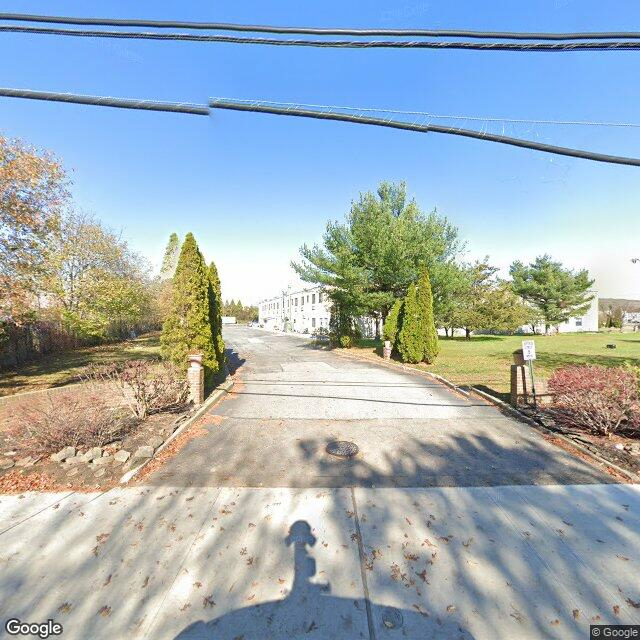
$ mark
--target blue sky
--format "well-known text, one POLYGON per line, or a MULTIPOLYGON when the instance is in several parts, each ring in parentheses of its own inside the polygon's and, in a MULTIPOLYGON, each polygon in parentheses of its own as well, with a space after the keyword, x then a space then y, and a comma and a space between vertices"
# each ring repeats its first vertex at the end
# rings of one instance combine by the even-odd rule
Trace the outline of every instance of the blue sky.
MULTIPOLYGON (((458 226, 468 245, 468 258, 488 256, 505 270, 513 259, 529 260, 546 251, 572 267, 589 267, 601 295, 640 298, 640 265, 632 265, 629 258, 640 253, 640 169, 566 158, 438 134, 423 135, 347 124, 218 111, 210 118, 0 99, 0 131, 57 152, 72 174, 76 202, 128 237, 133 247, 158 263, 169 233, 193 231, 206 256, 218 261, 225 296, 253 300, 274 294, 293 277, 287 266, 301 244, 319 241, 327 219, 341 218, 359 192, 374 189, 381 180, 403 180, 424 209, 436 208, 458 226)), ((203 103, 211 96, 429 111, 433 113, 493 117, 640 122, 640 52, 562 54, 403 50, 341 50, 167 42, 123 41, 0 34, 0 86, 203 103)), ((542 0, 489 2, 432 0, 300 3, 291 1, 201 2, 71 2, 7 0, 3 11, 75 15, 320 26, 445 28, 542 31, 640 29, 640 4, 624 0, 542 0)), ((463 126, 621 155, 640 156, 640 129, 462 122, 463 126)))

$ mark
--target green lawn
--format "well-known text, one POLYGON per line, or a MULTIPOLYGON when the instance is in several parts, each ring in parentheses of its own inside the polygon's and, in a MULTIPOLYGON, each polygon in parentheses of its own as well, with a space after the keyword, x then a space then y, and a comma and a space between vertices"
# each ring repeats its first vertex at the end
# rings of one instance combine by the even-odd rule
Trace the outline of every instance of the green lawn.
POLYGON ((132 359, 142 359, 158 357, 160 352, 159 333, 149 333, 132 340, 119 343, 79 349, 62 353, 52 354, 36 362, 25 365, 14 371, 0 372, 0 396, 47 388, 56 387, 75 382, 80 371, 89 364, 105 364, 111 362, 132 359))
MULTIPOLYGON (((415 365, 438 374, 459 385, 471 385, 478 386, 500 396, 509 392, 510 366, 513 362, 512 351, 521 348, 522 336, 473 336, 470 341, 463 338, 446 339, 442 337, 439 342, 441 350, 435 365, 415 365)), ((580 333, 545 336, 526 336, 535 338, 537 358, 534 364, 536 375, 546 379, 556 368, 572 364, 591 364, 614 366, 630 363, 640 366, 640 333, 603 333, 580 333), (607 349, 606 344, 616 344, 616 349, 607 349)), ((370 355, 381 354, 381 343, 373 340, 362 340, 359 345, 358 350, 370 355)))

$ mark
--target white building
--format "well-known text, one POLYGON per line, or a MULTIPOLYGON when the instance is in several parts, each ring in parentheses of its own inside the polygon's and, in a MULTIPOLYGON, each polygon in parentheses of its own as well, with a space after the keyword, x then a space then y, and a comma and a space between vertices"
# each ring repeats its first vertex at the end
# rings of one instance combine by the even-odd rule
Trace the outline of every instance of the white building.
MULTIPOLYGON (((598 319, 598 293, 595 291, 588 292, 593 296, 588 310, 584 315, 570 318, 556 327, 554 326, 550 328, 551 333, 596 332, 599 330, 598 319)), ((519 332, 523 333, 532 333, 531 325, 524 325, 519 332)), ((544 334, 545 330, 544 324, 541 324, 536 327, 536 333, 544 334)))
POLYGON ((259 312, 259 323, 269 329, 277 329, 283 331, 292 331, 300 333, 313 333, 320 328, 329 329, 330 313, 330 301, 322 287, 317 286, 294 291, 289 288, 281 292, 278 296, 261 301, 258 306, 259 312))

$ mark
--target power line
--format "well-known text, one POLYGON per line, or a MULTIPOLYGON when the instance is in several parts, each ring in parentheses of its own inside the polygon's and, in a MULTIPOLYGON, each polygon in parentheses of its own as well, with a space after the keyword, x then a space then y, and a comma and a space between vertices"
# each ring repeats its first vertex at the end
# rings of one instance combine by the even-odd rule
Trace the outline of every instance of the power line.
MULTIPOLYGON (((263 113, 339 121, 380 126, 424 133, 441 133, 500 143, 554 154, 610 163, 634 166, 640 166, 640 159, 602 154, 593 152, 546 144, 473 130, 429 124, 423 125, 393 120, 295 108, 286 108, 217 99, 212 99, 209 104, 211 108, 263 113)), ((200 115, 210 115, 208 106, 189 103, 176 103, 129 99, 5 88, 0 88, 0 97, 8 97, 110 107, 200 115)))
POLYGON ((322 40, 288 39, 253 37, 243 37, 215 34, 169 33, 65 29, 58 28, 23 26, 11 26, 1 25, 0 32, 10 32, 49 35, 102 38, 156 40, 229 43, 234 44, 255 44, 260 45, 363 49, 369 48, 467 50, 475 50, 533 52, 604 51, 633 51, 640 50, 640 41, 591 41, 554 43, 540 42, 523 43, 509 42, 422 41, 360 40, 322 40))
POLYGON ((219 98, 221 100, 229 100, 235 102, 251 104, 265 104, 284 107, 299 107, 326 110, 351 111, 357 113, 379 113, 414 116, 436 119, 521 124, 566 125, 635 128, 640 128, 640 123, 600 121, 569 120, 535 119, 495 117, 460 115, 447 115, 421 111, 380 108, 346 106, 285 102, 262 100, 235 99, 219 98))
POLYGON ((167 28, 244 32, 284 34, 331 35, 367 36, 437 37, 469 38, 474 39, 541 40, 594 40, 617 39, 640 39, 640 32, 586 32, 564 33, 480 31, 466 30, 391 29, 364 29, 297 27, 283 26, 247 25, 224 23, 150 20, 136 19, 120 19, 80 17, 49 16, 26 14, 0 13, 0 20, 57 24, 96 26, 167 28))
POLYGON ((610 155, 542 143, 466 129, 427 124, 423 125, 393 120, 295 108, 285 108, 256 104, 249 104, 226 100, 212 99, 209 103, 210 108, 262 113, 348 122, 393 128, 424 133, 430 132, 454 135, 493 142, 560 155, 609 163, 636 166, 640 166, 640 159, 610 155))
POLYGON ((80 104, 140 110, 170 112, 197 115, 210 115, 210 109, 205 105, 198 105, 187 103, 160 102, 147 100, 128 99, 63 93, 48 92, 6 88, 0 88, 0 97, 7 97, 80 104))

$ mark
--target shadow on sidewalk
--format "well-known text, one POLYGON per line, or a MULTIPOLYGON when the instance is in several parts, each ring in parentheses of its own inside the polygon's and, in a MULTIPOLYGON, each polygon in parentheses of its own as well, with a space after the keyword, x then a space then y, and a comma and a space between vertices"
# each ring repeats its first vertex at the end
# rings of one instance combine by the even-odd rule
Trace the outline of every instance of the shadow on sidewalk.
POLYGON ((420 629, 420 637, 454 638, 462 640, 473 640, 473 636, 454 618, 443 619, 430 617, 426 611, 419 612, 380 605, 368 600, 342 598, 330 595, 332 586, 328 583, 315 583, 310 580, 316 575, 316 563, 306 547, 313 547, 317 541, 307 520, 298 520, 292 524, 284 541, 286 546, 293 546, 294 576, 290 592, 284 599, 265 602, 235 610, 207 622, 198 621, 189 625, 176 636, 174 640, 251 640, 303 638, 319 638, 330 640, 376 637, 406 637, 406 629, 420 629), (375 634, 369 633, 372 627, 375 634))

